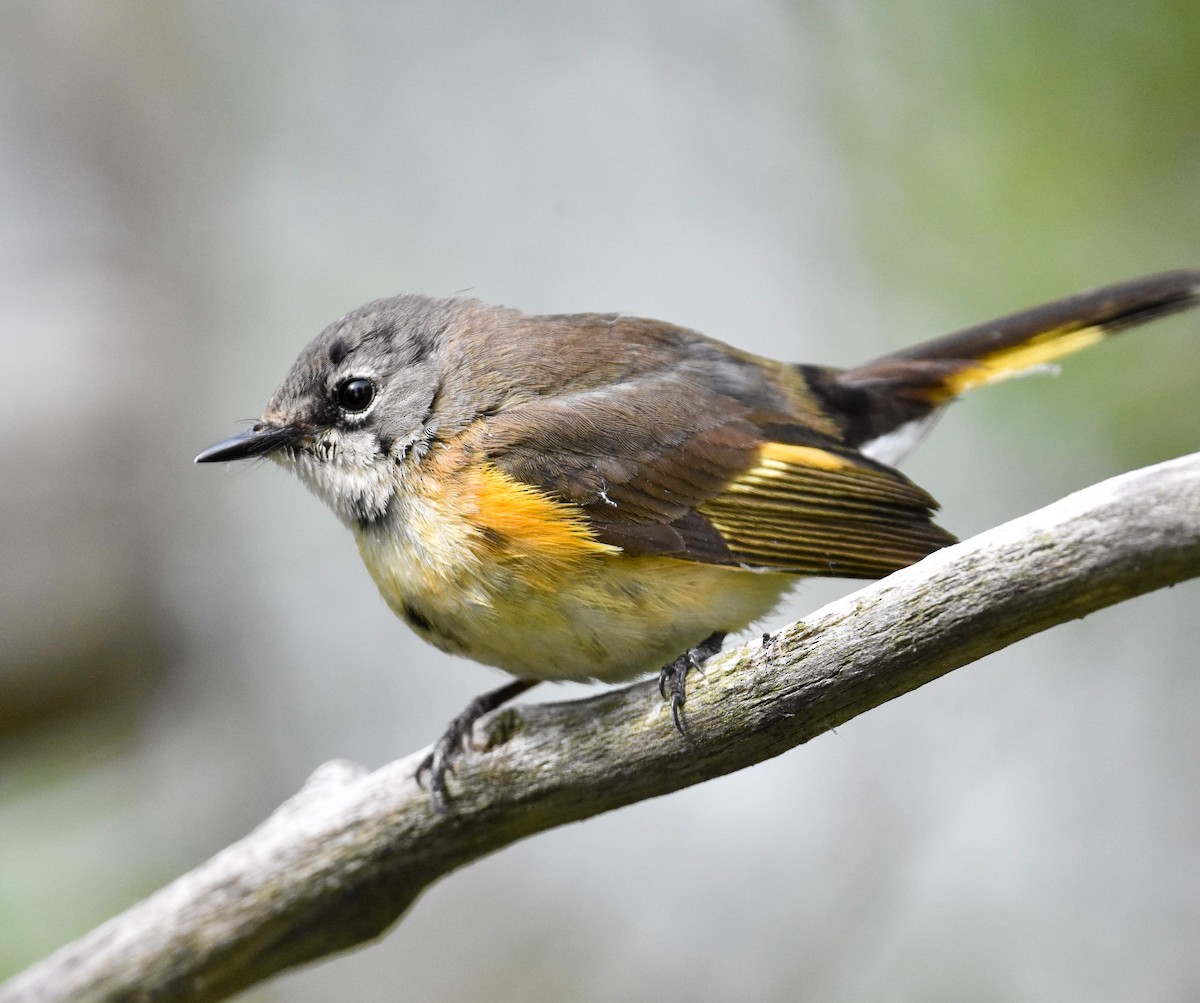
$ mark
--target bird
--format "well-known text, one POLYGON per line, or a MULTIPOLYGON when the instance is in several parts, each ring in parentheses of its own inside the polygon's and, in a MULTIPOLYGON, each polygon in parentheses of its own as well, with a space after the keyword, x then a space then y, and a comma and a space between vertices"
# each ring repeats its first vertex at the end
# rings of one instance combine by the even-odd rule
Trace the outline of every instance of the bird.
POLYGON ((809 576, 878 579, 956 541, 933 520, 938 503, 894 466, 918 443, 945 406, 969 390, 1039 368, 1125 329, 1193 306, 1200 300, 1200 270, 1179 270, 1117 283, 978 325, 848 368, 774 361, 671 323, 614 313, 533 315, 468 299, 403 294, 370 302, 328 326, 303 349, 254 425, 196 455, 198 464, 266 457, 294 473, 353 532, 363 562, 388 606, 421 637, 441 650, 499 668, 515 678, 473 700, 439 738, 417 772, 438 812, 449 810, 448 779, 476 720, 544 680, 620 682, 655 672, 676 727, 685 735, 686 679, 733 634, 766 617, 797 582, 809 576))

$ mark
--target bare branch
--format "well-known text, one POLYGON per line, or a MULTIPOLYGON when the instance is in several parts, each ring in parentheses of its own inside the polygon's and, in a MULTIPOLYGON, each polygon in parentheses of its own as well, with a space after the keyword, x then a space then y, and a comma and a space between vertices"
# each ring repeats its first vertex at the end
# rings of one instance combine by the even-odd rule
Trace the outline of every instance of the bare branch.
POLYGON ((0 1001, 218 1000, 284 969, 360 943, 387 930, 425 888, 448 872, 527 835, 737 770, 781 753, 869 709, 1030 634, 1143 593, 1200 575, 1200 453, 1102 483, 924 560, 827 607, 769 639, 753 641, 710 662, 703 676, 693 680, 687 710, 692 743, 680 739, 652 683, 642 683, 577 702, 503 709, 480 724, 482 747, 463 762, 453 785, 453 812, 439 818, 412 777, 422 752, 371 773, 347 763, 328 763, 262 826, 194 871, 0 987, 0 1001))

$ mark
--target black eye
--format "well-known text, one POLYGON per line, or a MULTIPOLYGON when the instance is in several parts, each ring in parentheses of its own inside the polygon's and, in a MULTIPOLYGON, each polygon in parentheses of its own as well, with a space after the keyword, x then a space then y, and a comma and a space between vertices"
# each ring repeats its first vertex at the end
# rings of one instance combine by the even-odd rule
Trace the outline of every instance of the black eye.
POLYGON ((334 397, 339 408, 348 413, 360 413, 369 408, 374 399, 376 391, 372 381, 361 376, 342 380, 335 388, 334 397))

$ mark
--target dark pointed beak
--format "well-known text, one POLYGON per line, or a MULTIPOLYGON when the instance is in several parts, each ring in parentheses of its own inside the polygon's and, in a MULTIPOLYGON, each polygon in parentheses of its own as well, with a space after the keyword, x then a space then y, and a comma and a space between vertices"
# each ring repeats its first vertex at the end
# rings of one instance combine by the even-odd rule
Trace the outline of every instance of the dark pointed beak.
POLYGON ((271 426, 260 424, 247 431, 226 439, 207 448, 194 458, 194 462, 201 463, 239 460, 268 454, 286 446, 297 444, 304 435, 300 430, 289 426, 271 426))

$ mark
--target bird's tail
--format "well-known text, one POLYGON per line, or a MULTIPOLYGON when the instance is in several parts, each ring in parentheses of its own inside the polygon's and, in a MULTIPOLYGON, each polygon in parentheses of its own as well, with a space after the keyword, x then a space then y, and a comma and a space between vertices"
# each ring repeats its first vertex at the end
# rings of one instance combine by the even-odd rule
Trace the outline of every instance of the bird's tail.
POLYGON ((1144 277, 1083 293, 941 337, 877 359, 862 366, 824 374, 822 391, 842 402, 842 412, 855 416, 846 429, 848 443, 886 462, 893 462, 916 442, 938 409, 966 391, 1044 366, 1132 326, 1187 309, 1200 302, 1200 270, 1182 270, 1144 277))

